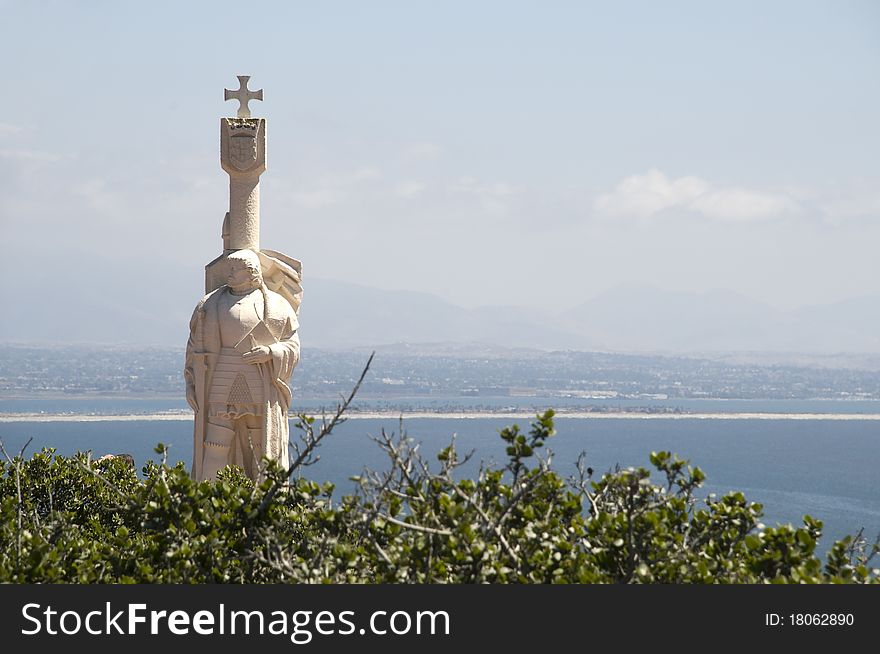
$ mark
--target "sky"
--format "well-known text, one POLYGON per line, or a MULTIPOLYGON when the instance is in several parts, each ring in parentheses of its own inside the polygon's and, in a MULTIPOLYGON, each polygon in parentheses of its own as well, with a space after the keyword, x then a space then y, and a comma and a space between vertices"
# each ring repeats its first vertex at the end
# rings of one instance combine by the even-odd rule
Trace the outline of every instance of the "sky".
POLYGON ((251 102, 252 114, 268 120, 268 169, 261 179, 262 245, 303 260, 306 294, 310 277, 432 293, 461 306, 510 305, 558 312, 621 286, 644 285, 682 292, 730 291, 785 309, 880 294, 880 6, 877 2, 247 2, 0 2, 0 51, 4 64, 0 109, 0 231, 5 252, 0 273, 17 281, 19 307, 52 301, 53 293, 103 289, 120 304, 148 303, 159 294, 187 316, 203 291, 203 266, 221 252, 220 226, 228 204, 228 178, 219 167, 219 118, 235 114, 236 102, 223 103, 223 88, 237 89, 236 74, 251 74, 251 88, 264 89, 265 102, 251 102))

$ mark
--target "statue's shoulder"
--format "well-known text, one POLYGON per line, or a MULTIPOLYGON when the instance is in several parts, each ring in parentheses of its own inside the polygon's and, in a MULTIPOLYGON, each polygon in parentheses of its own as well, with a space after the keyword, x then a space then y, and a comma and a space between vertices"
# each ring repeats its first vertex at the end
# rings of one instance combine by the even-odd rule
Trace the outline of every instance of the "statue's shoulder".
POLYGON ((224 285, 212 291, 204 296, 197 305, 196 310, 204 310, 208 304, 216 301, 219 297, 225 290, 227 286, 224 285))
POLYGON ((284 295, 270 289, 266 288, 266 294, 267 298, 271 304, 273 313, 280 313, 286 315, 291 315, 296 316, 296 311, 284 295))

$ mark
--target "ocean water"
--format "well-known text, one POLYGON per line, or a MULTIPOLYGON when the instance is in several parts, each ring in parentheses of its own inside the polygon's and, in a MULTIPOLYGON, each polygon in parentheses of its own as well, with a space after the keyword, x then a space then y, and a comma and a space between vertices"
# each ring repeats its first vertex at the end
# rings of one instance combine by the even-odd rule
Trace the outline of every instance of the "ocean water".
MULTIPOLYGON (((825 535, 820 549, 825 550, 833 540, 863 528, 871 539, 880 532, 880 421, 855 420, 653 419, 621 419, 607 420, 558 418, 557 433, 548 443, 556 470, 565 475, 574 474, 578 454, 585 450, 588 464, 599 474, 616 466, 649 466, 648 455, 653 450, 669 450, 699 466, 707 475, 707 482, 698 496, 741 489, 750 500, 765 504, 765 524, 785 523, 800 524, 805 513, 825 521, 825 535)), ((96 455, 127 452, 142 466, 147 459, 158 459, 152 448, 160 441, 170 446, 169 462, 183 461, 189 469, 192 450, 192 423, 188 421, 109 421, 95 422, 0 422, 0 436, 8 452, 17 452, 28 438, 34 438, 27 451, 52 446, 61 454, 90 450, 96 455)), ((401 425, 397 419, 352 419, 337 428, 320 447, 321 461, 303 471, 308 478, 336 483, 338 494, 352 489, 350 478, 364 468, 383 469, 386 463, 378 446, 370 439, 382 431, 398 433, 401 425)), ((480 461, 503 462, 506 456, 497 431, 515 420, 487 417, 461 419, 415 418, 402 422, 408 436, 420 442, 423 454, 432 461, 455 433, 460 451, 475 450, 474 459, 460 474, 474 474, 480 461)), ((524 428, 528 421, 517 421, 524 428)))

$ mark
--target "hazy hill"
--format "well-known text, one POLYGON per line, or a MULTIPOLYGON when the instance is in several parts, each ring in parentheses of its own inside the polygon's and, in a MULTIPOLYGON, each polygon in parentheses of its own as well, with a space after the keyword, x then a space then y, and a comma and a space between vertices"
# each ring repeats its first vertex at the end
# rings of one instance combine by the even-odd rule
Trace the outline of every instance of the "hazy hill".
POLYGON ((868 296, 825 305, 807 307, 794 312, 795 324, 791 336, 794 343, 802 350, 829 351, 851 351, 880 352, 880 296, 868 296))
POLYGON ((730 350, 775 349, 788 349, 782 340, 793 325, 790 317, 768 306, 731 292, 689 293, 663 291, 655 288, 624 286, 596 296, 562 315, 560 321, 573 330, 596 341, 603 349, 644 351, 651 350, 686 351, 720 349, 730 350))
POLYGON ((880 295, 785 312, 732 292, 680 293, 639 286, 621 287, 600 295, 560 314, 548 314, 524 308, 488 306, 470 311, 428 294, 399 291, 384 291, 346 283, 312 280, 303 307, 304 338, 321 347, 343 347, 373 344, 443 342, 480 342, 508 347, 623 351, 712 352, 748 351, 759 352, 880 352, 880 295))
MULTIPOLYGON (((344 348, 400 343, 484 344, 509 348, 684 353, 731 352, 880 353, 880 295, 785 312, 730 292, 679 293, 642 286, 627 286, 608 291, 556 315, 525 307, 496 306, 487 298, 486 306, 475 309, 463 308, 431 294, 409 291, 388 291, 345 282, 306 278, 301 331, 304 342, 313 347, 344 348)), ((199 297, 198 279, 189 279, 185 287, 180 286, 181 271, 167 270, 167 277, 139 286, 135 293, 123 277, 105 276, 100 283, 64 284, 57 278, 41 280, 42 293, 26 294, 6 303, 0 324, 0 342, 117 343, 182 346, 186 341, 189 316, 199 297)))
POLYGON ((339 348, 393 343, 456 342, 481 342, 509 347, 555 348, 583 349, 586 343, 580 335, 557 327, 555 317, 548 317, 527 309, 512 307, 487 307, 471 310, 457 306, 431 294, 408 291, 387 291, 349 283, 314 279, 309 282, 301 311, 302 337, 315 346, 339 348))

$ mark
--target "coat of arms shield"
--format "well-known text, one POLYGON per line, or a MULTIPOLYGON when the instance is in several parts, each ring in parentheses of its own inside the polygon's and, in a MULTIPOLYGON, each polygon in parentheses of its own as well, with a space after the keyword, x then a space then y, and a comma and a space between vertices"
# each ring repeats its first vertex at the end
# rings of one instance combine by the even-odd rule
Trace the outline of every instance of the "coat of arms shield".
POLYGON ((230 158, 233 165, 238 169, 243 171, 251 167, 256 162, 257 156, 256 140, 253 136, 246 134, 235 135, 230 138, 229 149, 230 158))

